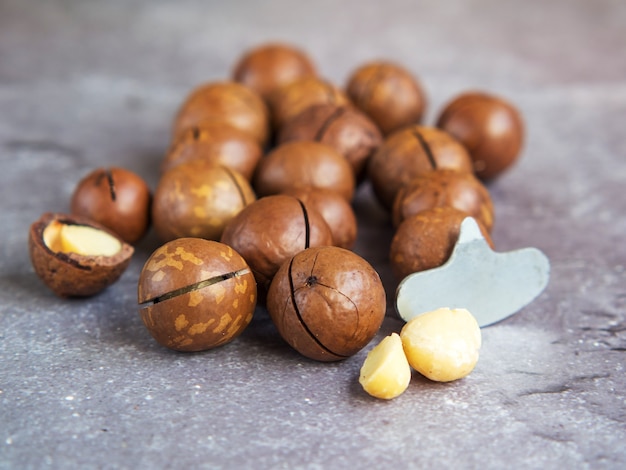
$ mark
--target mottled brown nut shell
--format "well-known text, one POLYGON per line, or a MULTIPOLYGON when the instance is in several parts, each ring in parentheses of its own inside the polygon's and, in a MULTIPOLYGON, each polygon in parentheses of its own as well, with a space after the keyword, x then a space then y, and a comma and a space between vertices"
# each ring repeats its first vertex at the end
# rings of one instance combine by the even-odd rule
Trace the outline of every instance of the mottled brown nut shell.
POLYGON ((246 52, 239 60, 235 66, 233 73, 233 79, 253 89, 267 101, 274 91, 299 79, 316 75, 315 67, 309 57, 301 50, 291 45, 278 43, 270 43, 256 47, 246 52))
POLYGON ((146 327, 159 344, 178 351, 198 351, 210 349, 232 341, 245 329, 252 319, 256 303, 256 286, 254 278, 243 258, 230 247, 218 242, 195 238, 182 238, 170 242, 157 249, 146 262, 142 270, 138 284, 138 299, 141 317, 146 327))
POLYGON ((369 343, 378 331, 384 319, 386 308, 385 290, 378 274, 368 262, 351 251, 336 247, 319 247, 302 251, 281 266, 272 283, 268 294, 267 307, 271 317, 281 336, 295 349, 306 357, 320 361, 334 361, 344 359, 356 353, 369 343))
POLYGON ((483 180, 493 179, 512 166, 517 159, 523 146, 524 134, 524 125, 519 111, 509 102, 489 94, 473 92, 463 94, 446 105, 437 121, 437 126, 451 134, 467 148, 472 159, 476 175, 483 180))
POLYGON ((276 90, 272 95, 270 99, 270 107, 273 125, 275 129, 281 129, 287 122, 295 117, 309 107, 318 104, 330 104, 343 105, 350 104, 349 100, 344 92, 326 80, 314 77, 309 77, 300 79, 276 90))
POLYGON ((269 134, 269 115, 268 110, 264 102, 258 94, 244 85, 233 82, 211 82, 198 87, 190 93, 179 109, 174 121, 173 132, 173 141, 176 141, 182 132, 191 127, 198 126, 210 121, 219 121, 227 123, 249 134, 263 147, 268 142, 269 134))
POLYGON ((340 106, 333 104, 322 104, 309 107, 285 124, 279 135, 279 143, 302 140, 315 141, 330 145, 346 158, 352 167, 357 179, 361 179, 367 162, 370 157, 382 143, 382 136, 376 125, 364 113, 350 106, 340 106))
POLYGON ((247 180, 236 171, 201 160, 191 160, 175 167, 163 174, 156 189, 152 209, 152 214, 154 229, 161 240, 167 241, 182 237, 197 237, 215 240, 219 240, 226 224, 246 206, 256 199, 253 191, 247 180))
POLYGON ((227 123, 218 121, 204 122, 201 126, 192 127, 183 132, 178 139, 169 149, 161 167, 162 173, 181 163, 195 159, 201 159, 217 165, 222 165, 237 171, 247 179, 251 180, 257 164, 263 154, 263 150, 257 141, 247 133, 227 123))
POLYGON ((231 246, 244 257, 254 274, 260 289, 266 292, 275 273, 284 262, 297 253, 309 247, 331 245, 333 241, 331 230, 318 212, 307 207, 295 197, 284 195, 275 195, 261 198, 241 211, 225 228, 221 241, 231 246))
POLYGON ((387 62, 371 62, 355 70, 348 80, 347 93, 352 102, 375 122, 384 134, 387 135, 406 126, 420 123, 426 107, 426 99, 420 83, 409 71, 399 65, 387 62))
POLYGON ((134 244, 142 238, 149 228, 151 195, 148 185, 142 178, 133 172, 122 168, 113 167, 108 169, 100 168, 92 171, 79 182, 71 197, 71 213, 88 218, 112 230, 127 243, 134 244))
POLYGON ((329 189, 337 192, 348 201, 352 199, 355 189, 355 178, 351 167, 347 160, 333 148, 325 144, 311 141, 297 141, 284 143, 274 149, 259 162, 253 181, 253 185, 259 197, 287 192, 294 189, 307 188, 329 189))
POLYGON ((414 126, 394 133, 386 139, 369 161, 368 168, 368 175, 377 198, 385 208, 391 209, 398 190, 417 176, 439 169, 449 169, 462 172, 472 172, 472 164, 469 155, 463 146, 447 133, 436 128, 423 126, 414 126))
POLYGON ((134 250, 132 246, 122 241, 115 233, 103 226, 81 216, 55 213, 45 213, 35 222, 31 225, 29 233, 29 251, 32 264, 37 275, 58 297, 85 297, 94 295, 117 281, 129 265, 134 250), (113 256, 86 256, 75 253, 54 252, 44 243, 43 234, 45 228, 54 221, 58 221, 64 224, 89 226, 103 231, 119 239, 122 244, 120 252, 113 256))
POLYGON ((392 216, 394 227, 398 226, 403 220, 424 210, 431 209, 435 207, 450 206, 462 211, 480 221, 489 233, 492 229, 494 217, 494 207, 488 190, 473 174, 441 169, 418 176, 398 191, 393 207, 392 216))
MULTIPOLYGON (((451 207, 436 207, 436 208, 423 211, 404 220, 399 226, 392 240, 390 251, 390 258, 392 270, 397 279, 400 280, 412 273, 438 267, 445 263, 450 256, 459 236, 461 222, 469 215, 451 207)), ((482 234, 492 248, 493 243, 487 231, 481 223, 477 221, 482 234)))
POLYGON ((348 249, 352 248, 356 240, 357 234, 357 221, 356 216, 352 207, 340 194, 332 190, 320 189, 296 189, 287 193, 287 194, 295 197, 304 203, 306 207, 316 210, 324 219, 330 228, 333 238, 333 245, 348 249))

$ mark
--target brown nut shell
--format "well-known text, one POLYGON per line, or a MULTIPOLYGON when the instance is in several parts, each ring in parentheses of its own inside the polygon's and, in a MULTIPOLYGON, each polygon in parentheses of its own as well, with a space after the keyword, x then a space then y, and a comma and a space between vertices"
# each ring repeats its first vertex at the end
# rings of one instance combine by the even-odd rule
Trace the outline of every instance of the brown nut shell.
MULTIPOLYGON (((392 240, 390 251, 390 259, 392 270, 397 279, 401 280, 410 274, 438 267, 444 264, 449 258, 458 239, 461 223, 469 215, 452 207, 437 207, 423 211, 404 220, 399 226, 392 240)), ((483 225, 478 220, 477 222, 482 234, 489 245, 493 247, 493 243, 489 234, 483 225)))
POLYGON ((296 141, 283 144, 274 149, 259 162, 254 178, 254 187, 259 197, 288 192, 293 189, 308 188, 329 189, 337 192, 348 201, 352 199, 355 189, 355 178, 351 167, 347 160, 333 148, 325 144, 311 141, 296 141))
POLYGON ((286 194, 296 197, 308 207, 316 210, 324 219, 328 225, 332 233, 333 239, 333 245, 348 249, 352 248, 356 240, 358 226, 355 213, 351 205, 338 193, 334 191, 325 189, 295 189, 286 194))
POLYGON ((127 243, 133 244, 139 241, 149 229, 151 196, 150 190, 146 182, 137 174, 123 168, 113 167, 96 169, 84 177, 78 184, 71 197, 71 213, 88 218, 112 230, 127 243))
POLYGON ((247 133, 227 123, 218 121, 210 121, 183 131, 178 139, 170 148, 161 166, 162 173, 181 163, 195 159, 201 159, 217 165, 222 165, 237 171, 248 180, 252 178, 255 168, 263 154, 263 150, 257 141, 247 133))
POLYGON ((256 304, 256 286, 254 278, 243 258, 230 247, 218 242, 195 238, 181 238, 165 244, 156 250, 146 262, 142 270, 138 284, 138 299, 142 321, 157 342, 166 347, 179 351, 202 351, 228 343, 238 336, 250 324, 256 304))
POLYGON ((279 143, 302 140, 315 141, 330 145, 346 158, 352 167, 357 179, 361 179, 367 162, 370 157, 382 143, 382 134, 374 122, 362 112, 351 106, 341 106, 334 104, 321 104, 311 106, 286 123, 281 130, 279 137, 279 143))
POLYGON ((388 137, 369 161, 368 168, 368 174, 375 194, 383 206, 390 210, 398 190, 417 176, 439 169, 449 169, 462 172, 472 172, 472 164, 469 155, 464 147, 450 135, 436 128, 424 126, 413 126, 397 132, 388 137))
POLYGON ((29 232, 29 251, 32 264, 37 275, 58 297, 85 297, 94 295, 117 281, 129 265, 134 250, 132 246, 120 239, 115 233, 103 226, 81 216, 56 213, 44 213, 39 219, 31 225, 29 232), (82 225, 94 228, 105 232, 119 240, 121 244, 120 252, 112 256, 88 256, 75 253, 55 252, 44 241, 44 230, 53 222, 70 225, 82 225))
POLYGON ((173 132, 173 141, 176 141, 183 131, 191 127, 198 126, 210 121, 219 121, 227 123, 249 134, 263 147, 269 140, 269 115, 268 110, 264 102, 258 94, 244 85, 234 82, 222 81, 224 82, 212 82, 199 86, 190 93, 179 109, 174 121, 173 132))
POLYGON ((152 209, 152 214, 154 229, 161 240, 166 241, 181 237, 197 237, 215 240, 219 240, 226 224, 246 206, 256 199, 253 191, 247 180, 236 171, 201 160, 191 160, 175 167, 163 174, 156 189, 152 209))
POLYGON ((272 95, 270 101, 270 107, 273 125, 275 129, 281 129, 287 122, 295 117, 309 107, 318 104, 330 104, 343 105, 350 104, 348 97, 337 87, 324 79, 313 77, 308 77, 300 79, 278 89, 272 95))
POLYGON ((234 80, 247 86, 254 90, 267 101, 273 92, 279 88, 302 78, 316 76, 315 67, 306 53, 291 45, 283 43, 268 43, 256 47, 245 52, 234 67, 233 76, 234 80))
POLYGON ((399 190, 395 199, 392 212, 393 227, 398 227, 403 220, 424 210, 431 209, 435 207, 450 206, 462 211, 480 221, 487 230, 491 232, 494 219, 494 207, 488 190, 473 174, 441 169, 418 176, 399 190))
POLYGON ((227 225, 220 241, 231 246, 242 255, 252 270, 260 290, 266 292, 274 275, 283 263, 298 252, 310 247, 328 245, 332 245, 333 239, 330 229, 320 214, 294 197, 285 195, 275 195, 262 198, 246 207, 227 225))
POLYGON ((351 251, 336 247, 318 247, 302 251, 283 264, 272 282, 267 299, 267 309, 280 334, 292 347, 305 356, 318 361, 334 361, 344 359, 356 353, 369 343, 378 331, 385 316, 386 306, 385 290, 378 274, 368 262, 351 251))
POLYGON ((406 126, 420 123, 426 107, 426 98, 420 83, 409 71, 400 65, 388 62, 373 62, 364 65, 353 72, 348 80, 347 93, 352 102, 376 123, 384 135, 388 135, 406 126))
POLYGON ((488 180, 495 178, 515 163, 522 149, 524 137, 524 127, 522 118, 518 110, 509 102, 501 98, 489 94, 477 92, 468 92, 459 96, 446 105, 437 121, 437 126, 449 133, 453 136, 467 148, 473 162, 475 174, 481 179, 488 180))

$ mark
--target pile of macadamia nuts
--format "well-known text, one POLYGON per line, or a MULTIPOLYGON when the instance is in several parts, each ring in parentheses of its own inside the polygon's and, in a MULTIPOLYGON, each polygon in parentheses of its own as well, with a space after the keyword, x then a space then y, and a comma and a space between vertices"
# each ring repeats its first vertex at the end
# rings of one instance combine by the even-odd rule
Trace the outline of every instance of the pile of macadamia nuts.
POLYGON ((257 303, 265 305, 280 335, 298 352, 317 361, 334 361, 349 357, 367 345, 379 330, 386 313, 385 291, 379 276, 368 262, 351 251, 357 236, 357 221, 351 203, 358 185, 371 184, 376 199, 390 214, 396 231, 390 248, 390 262, 398 281, 411 273, 439 266, 446 261, 457 238, 461 221, 468 215, 476 219, 488 242, 494 219, 493 203, 484 184, 514 164, 523 143, 523 125, 518 111, 507 101, 485 93, 471 92, 456 97, 440 112, 435 127, 421 124, 428 103, 422 85, 406 67, 388 61, 373 61, 356 68, 342 88, 321 77, 307 53, 288 44, 270 43, 249 50, 235 62, 231 78, 199 85, 184 98, 173 120, 171 144, 160 164, 160 179, 152 196, 141 178, 123 169, 97 170, 80 183, 72 199, 72 215, 48 215, 31 229, 31 254, 37 273, 61 296, 91 295, 117 279, 132 254, 132 244, 143 236, 150 221, 162 244, 146 262, 137 285, 141 316, 148 330, 161 345, 180 351, 201 351, 225 344, 240 334, 251 321, 257 303), (63 241, 63 226, 90 225, 120 241, 113 253, 76 249, 63 241), (99 267, 114 264, 119 271, 86 290, 71 288, 82 282, 87 265, 99 267), (50 257, 67 268, 46 272, 50 257), (48 230, 52 219, 58 226, 48 230))

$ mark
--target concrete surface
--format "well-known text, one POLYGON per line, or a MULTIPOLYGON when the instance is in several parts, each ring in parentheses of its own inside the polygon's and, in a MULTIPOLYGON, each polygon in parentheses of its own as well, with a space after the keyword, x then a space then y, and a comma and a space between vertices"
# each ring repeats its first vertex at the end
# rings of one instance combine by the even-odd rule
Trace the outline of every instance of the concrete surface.
MULTIPOLYGON (((2 0, 0 4, 0 193, 2 224, 0 259, 0 468, 386 468, 624 468, 626 464, 626 380, 623 372, 626 347, 626 135, 626 3, 619 1, 355 1, 124 1, 2 0), (223 348, 199 354, 176 354, 158 346, 143 327, 136 309, 136 281, 144 261, 159 244, 152 233, 141 243, 131 265, 119 282, 96 297, 83 300, 59 300, 38 280, 30 264, 26 245, 28 226, 45 211, 67 211, 72 190, 82 176, 97 166, 122 165, 143 175, 154 189, 174 110, 193 85, 227 77, 237 57, 248 47, 271 39, 287 40, 306 48, 326 77, 342 85, 352 69, 372 57, 399 60, 420 77, 429 97, 428 123, 448 99, 465 89, 488 89, 517 103, 525 116, 529 138, 519 164, 490 187, 497 212, 494 239, 500 251, 529 246, 541 248, 553 262, 549 288, 533 303, 508 320, 483 330, 484 346, 476 370, 466 379, 448 384, 434 384, 416 375, 406 393, 392 402, 377 401, 363 393, 356 378, 368 348, 342 363, 320 364, 305 359, 286 347, 261 309, 241 338, 223 348)), ((386 258, 391 234, 389 223, 365 184, 354 203, 361 223, 357 250, 379 270, 391 295, 394 288, 386 258)), ((401 327, 390 302, 388 317, 377 339, 401 327)))

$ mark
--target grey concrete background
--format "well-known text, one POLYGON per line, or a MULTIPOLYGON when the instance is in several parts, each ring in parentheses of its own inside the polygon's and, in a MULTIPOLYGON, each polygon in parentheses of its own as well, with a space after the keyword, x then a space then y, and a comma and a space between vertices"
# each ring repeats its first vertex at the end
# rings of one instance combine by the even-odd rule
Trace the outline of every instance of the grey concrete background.
MULTIPOLYGON (((0 253, 0 468, 385 468, 624 468, 626 464, 626 381, 623 373, 626 347, 626 199, 623 194, 626 181, 626 4, 621 1, 357 1, 128 1, 0 0, 0 199, 2 222, 0 253), (505 96, 522 108, 529 136, 519 164, 490 187, 498 214, 493 236, 499 251, 528 246, 540 247, 552 260, 551 284, 538 299, 513 317, 483 331, 484 344, 480 361, 469 378, 450 384, 435 384, 415 376, 406 394, 391 402, 378 401, 363 393, 356 379, 367 349, 342 363, 320 364, 304 359, 284 345, 262 310, 238 340, 217 350, 196 354, 177 354, 157 346, 142 325, 136 310, 136 283, 142 264, 158 243, 152 234, 141 243, 130 267, 118 283, 92 299, 67 301, 54 297, 35 276, 27 254, 27 227, 45 211, 68 211, 69 197, 79 178, 99 165, 123 165, 143 175, 154 188, 174 111, 190 88, 202 82, 227 77, 238 56, 248 47, 275 38, 292 42, 308 50, 324 76, 342 85, 352 69, 368 59, 384 57, 400 61, 420 77, 429 97, 429 124, 446 101, 465 89, 484 89, 505 96)), ((366 184, 354 200, 361 227, 356 249, 379 270, 391 295, 394 287, 386 260, 391 235, 388 217, 378 208, 366 184)), ((377 339, 402 327, 390 313, 377 339)))

